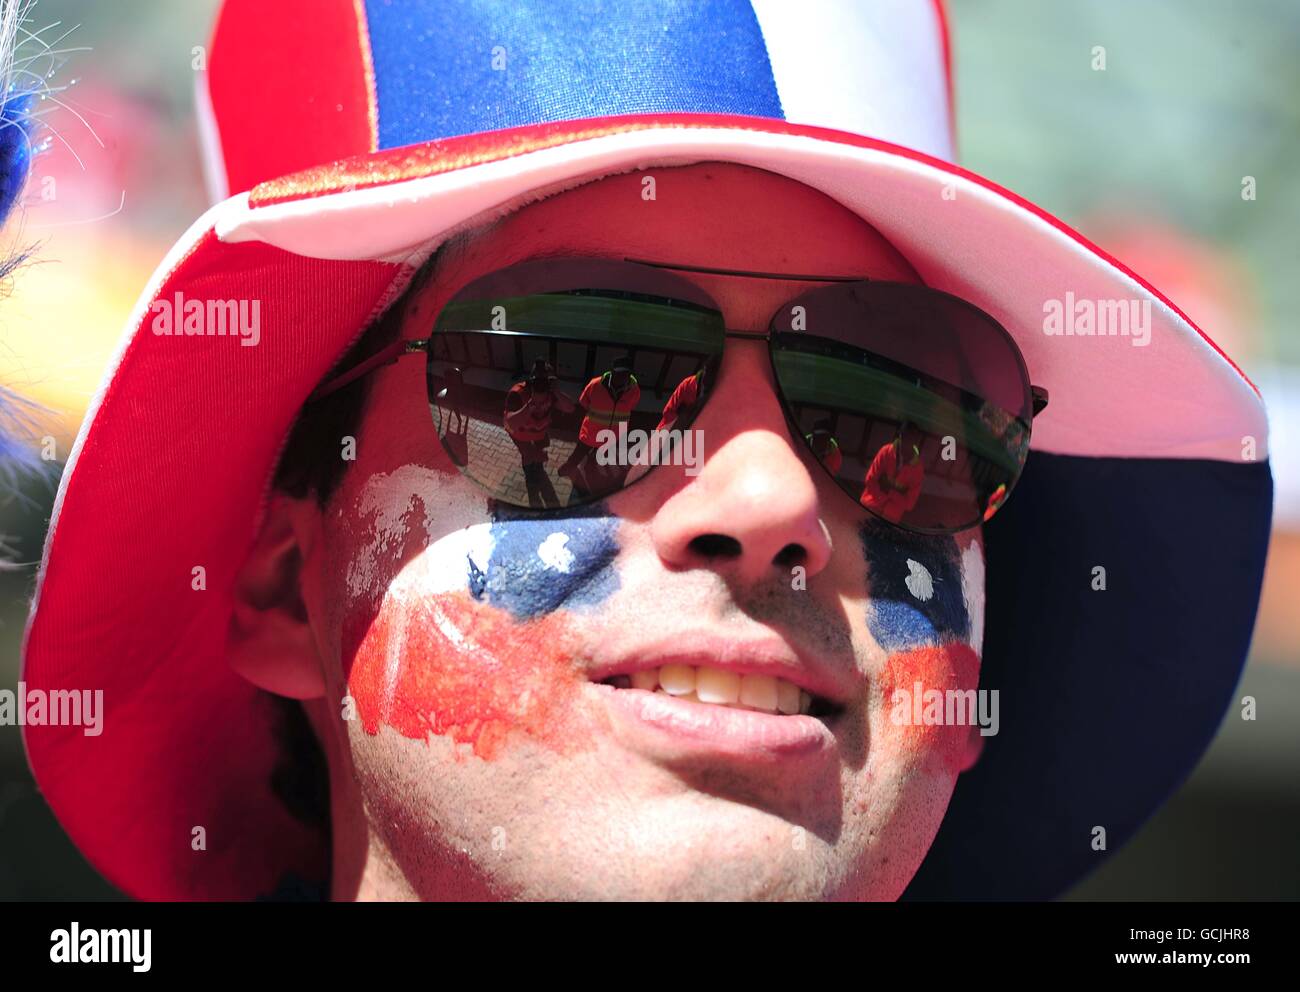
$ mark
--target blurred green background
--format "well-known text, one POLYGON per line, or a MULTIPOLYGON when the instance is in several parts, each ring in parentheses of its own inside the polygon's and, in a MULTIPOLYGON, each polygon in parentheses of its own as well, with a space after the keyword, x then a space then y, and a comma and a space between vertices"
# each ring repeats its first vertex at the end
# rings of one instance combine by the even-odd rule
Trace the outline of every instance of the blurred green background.
MULTIPOLYGON (((1258 699, 1258 720, 1244 723, 1234 705, 1207 756, 1187 784, 1128 846, 1068 897, 1072 899, 1296 899, 1300 894, 1300 589, 1300 339, 1295 316, 1300 310, 1300 197, 1297 193, 1300 5, 1291 0, 1091 0, 1085 3, 1045 3, 1038 0, 950 0, 960 162, 1052 211, 1151 280, 1212 335, 1261 387, 1270 407, 1278 509, 1256 640, 1240 692, 1258 699), (1257 199, 1241 199, 1245 176, 1255 178, 1257 199), (1094 69, 1097 45, 1105 50, 1105 71, 1094 69)), ((136 296, 165 251, 206 207, 193 110, 195 46, 206 45, 215 0, 39 0, 30 25, 50 41, 74 27, 58 48, 75 48, 50 83, 65 86, 47 119, 59 136, 34 170, 34 182, 55 175, 66 191, 53 203, 33 202, 26 218, 6 230, 12 242, 39 246, 39 262, 19 272, 0 308, 0 377, 61 412, 52 430, 64 455, 136 296)), ((77 854, 31 784, 16 727, 0 727, 0 899, 120 899, 77 854)), ((0 688, 16 686, 20 638, 55 489, 35 482, 0 508, 0 530, 21 566, 0 573, 0 688)))

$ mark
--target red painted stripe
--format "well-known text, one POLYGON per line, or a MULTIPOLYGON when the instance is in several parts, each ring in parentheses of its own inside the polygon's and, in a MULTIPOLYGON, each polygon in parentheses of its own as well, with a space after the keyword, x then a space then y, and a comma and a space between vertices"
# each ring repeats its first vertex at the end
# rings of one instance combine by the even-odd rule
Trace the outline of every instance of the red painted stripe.
POLYGON ((208 83, 232 195, 251 188, 264 180, 375 149, 372 88, 368 83, 357 9, 351 0, 229 0, 221 8, 210 47, 208 83))

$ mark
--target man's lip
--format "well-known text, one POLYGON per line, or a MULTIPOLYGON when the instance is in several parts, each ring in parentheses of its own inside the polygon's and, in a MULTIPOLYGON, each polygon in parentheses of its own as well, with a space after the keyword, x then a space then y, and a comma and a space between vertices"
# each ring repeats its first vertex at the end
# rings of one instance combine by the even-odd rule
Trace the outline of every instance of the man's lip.
POLYGON ((837 754, 835 733, 824 721, 808 715, 780 715, 689 701, 660 692, 617 688, 593 683, 588 690, 598 694, 618 721, 624 741, 641 750, 668 760, 683 760, 704 755, 766 765, 775 757, 825 760, 837 754))
POLYGON ((853 671, 833 672, 815 659, 797 651, 781 637, 741 638, 721 636, 711 631, 681 631, 673 636, 609 658, 595 658, 587 676, 590 681, 599 682, 616 676, 673 665, 714 668, 748 674, 768 675, 786 680, 816 697, 838 706, 845 706, 862 691, 863 685, 853 671))

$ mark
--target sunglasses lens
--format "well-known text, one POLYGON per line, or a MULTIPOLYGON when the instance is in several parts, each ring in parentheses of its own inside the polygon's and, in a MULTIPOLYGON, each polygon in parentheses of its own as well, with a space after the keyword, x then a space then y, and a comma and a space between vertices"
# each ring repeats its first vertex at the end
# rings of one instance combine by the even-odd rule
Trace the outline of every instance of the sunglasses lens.
POLYGON ((452 460, 495 499, 509 505, 540 509, 575 505, 603 498, 641 477, 653 465, 682 456, 668 440, 680 438, 706 397, 724 342, 723 321, 715 305, 693 285, 669 273, 613 260, 529 261, 480 279, 461 290, 441 311, 431 337, 427 370, 428 399, 439 437, 452 460))
POLYGON ((775 375, 798 431, 843 490, 877 516, 912 530, 950 534, 990 518, 1017 482, 1027 456, 1032 413, 1027 372, 1018 349, 1006 331, 988 315, 961 300, 922 286, 861 282, 815 289, 785 306, 772 325, 775 375))

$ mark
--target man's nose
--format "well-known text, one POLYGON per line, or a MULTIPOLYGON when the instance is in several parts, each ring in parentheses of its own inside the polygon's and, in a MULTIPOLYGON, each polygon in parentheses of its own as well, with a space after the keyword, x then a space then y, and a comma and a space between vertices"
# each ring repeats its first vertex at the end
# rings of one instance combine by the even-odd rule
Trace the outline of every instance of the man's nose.
POLYGON ((713 568, 729 578, 750 584, 779 577, 789 580, 799 565, 810 578, 828 564, 832 548, 815 481, 797 448, 776 393, 763 345, 731 343, 718 382, 693 426, 705 454, 700 471, 672 494, 658 509, 652 527, 653 541, 662 560, 673 568, 713 568))

